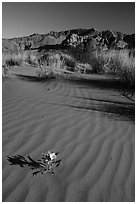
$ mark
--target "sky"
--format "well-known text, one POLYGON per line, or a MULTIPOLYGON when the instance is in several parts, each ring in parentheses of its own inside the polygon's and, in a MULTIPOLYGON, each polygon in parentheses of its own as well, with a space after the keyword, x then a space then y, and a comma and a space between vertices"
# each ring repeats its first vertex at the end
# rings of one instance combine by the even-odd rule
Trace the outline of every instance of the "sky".
POLYGON ((34 33, 45 34, 51 31, 62 31, 71 29, 82 28, 88 28, 86 29, 94 28, 99 31, 106 30, 112 30, 119 31, 123 33, 128 34, 135 33, 135 2, 75 2, 2 2, 2 38, 8 38, 19 37, 33 34, 34 33))

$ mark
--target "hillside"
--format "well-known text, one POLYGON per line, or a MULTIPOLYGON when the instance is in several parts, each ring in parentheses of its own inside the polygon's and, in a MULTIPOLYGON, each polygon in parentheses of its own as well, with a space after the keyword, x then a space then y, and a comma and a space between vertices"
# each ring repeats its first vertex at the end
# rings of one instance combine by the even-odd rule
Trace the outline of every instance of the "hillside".
POLYGON ((92 50, 99 49, 103 50, 114 49, 134 49, 135 47, 135 34, 127 35, 120 32, 112 31, 108 30, 100 32, 96 30, 93 28, 89 29, 77 29, 58 32, 51 31, 50 33, 46 34, 33 34, 29 36, 7 39, 3 38, 2 41, 2 51, 5 52, 14 52, 28 50, 32 50, 40 48, 43 49, 65 49, 71 47, 73 47, 83 49, 92 50))

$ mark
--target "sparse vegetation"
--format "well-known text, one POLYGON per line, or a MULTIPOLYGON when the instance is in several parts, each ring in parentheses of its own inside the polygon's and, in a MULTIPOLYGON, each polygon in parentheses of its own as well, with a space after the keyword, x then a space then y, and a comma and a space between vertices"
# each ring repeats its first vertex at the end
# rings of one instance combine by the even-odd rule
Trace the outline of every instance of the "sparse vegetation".
POLYGON ((39 67, 36 69, 36 73, 37 77, 42 78, 52 79, 57 78, 57 74, 61 73, 59 71, 57 72, 58 71, 48 66, 42 66, 44 67, 39 67))
POLYGON ((25 51, 23 52, 19 52, 3 53, 2 58, 2 65, 7 67, 18 66, 25 64, 30 64, 32 65, 37 63, 37 59, 35 54, 33 52, 25 51))
POLYGON ((25 51, 23 52, 17 52, 3 53, 2 56, 2 74, 4 77, 8 77, 12 75, 12 68, 15 66, 27 65, 36 66, 37 64, 37 60, 36 56, 33 52, 25 51))
POLYGON ((69 55, 64 53, 56 53, 50 52, 52 53, 47 53, 38 59, 38 64, 36 72, 38 77, 47 78, 56 78, 60 76, 65 76, 65 71, 75 71, 75 67, 76 63, 75 59, 69 55))
MULTIPOLYGON (((129 87, 134 87, 135 83, 135 60, 134 56, 130 55, 128 50, 119 50, 121 51, 115 50, 111 50, 107 52, 96 53, 95 58, 98 63, 98 66, 99 72, 104 73, 112 74, 119 78, 119 79, 123 80, 124 83, 129 87)), ((96 71, 97 69, 98 68, 93 66, 93 70, 95 67, 96 71)))
POLYGON ((101 50, 101 51, 97 50, 92 52, 87 51, 83 52, 79 49, 75 56, 74 51, 69 53, 61 52, 50 51, 38 57, 34 52, 29 51, 19 52, 8 54, 3 54, 3 58, 2 62, 3 68, 3 76, 6 76, 10 74, 13 66, 19 66, 25 64, 30 65, 36 67, 36 73, 38 77, 47 78, 55 78, 62 75, 65 75, 65 71, 70 71, 82 74, 82 73, 89 74, 97 73, 98 74, 112 74, 118 78, 130 89, 134 89, 135 83, 135 59, 134 54, 129 50, 114 50, 116 49, 105 51, 101 50))
POLYGON ((67 70, 74 71, 75 71, 76 63, 76 59, 70 55, 68 54, 63 54, 62 52, 61 57, 61 59, 63 63, 62 62, 63 66, 65 66, 67 70))
MULTIPOLYGON (((91 73, 106 74, 112 74, 118 78, 125 83, 126 86, 132 89, 133 87, 134 89, 135 81, 135 58, 133 53, 132 55, 130 50, 111 50, 105 51, 101 50, 103 51, 86 52, 83 54, 82 52, 81 58, 81 62, 84 62, 82 61, 89 63, 91 66, 91 72, 89 71, 87 71, 91 73)), ((90 70, 90 67, 87 69, 90 70)), ((79 55, 80 57, 80 52, 79 55)))

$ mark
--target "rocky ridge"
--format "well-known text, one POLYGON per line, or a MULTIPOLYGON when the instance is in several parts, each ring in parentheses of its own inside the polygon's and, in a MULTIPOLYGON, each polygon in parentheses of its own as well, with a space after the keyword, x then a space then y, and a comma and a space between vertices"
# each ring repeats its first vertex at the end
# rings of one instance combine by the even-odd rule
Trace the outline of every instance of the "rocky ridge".
POLYGON ((70 47, 76 48, 79 47, 83 49, 88 49, 92 50, 99 49, 103 50, 114 49, 134 49, 135 47, 135 34, 127 35, 120 32, 112 31, 108 30, 100 32, 96 30, 93 28, 89 29, 76 29, 58 32, 51 31, 50 33, 46 34, 33 34, 28 36, 9 39, 2 38, 2 51, 5 52, 15 52, 27 50, 33 50, 41 48, 45 48, 52 49, 58 49, 62 48, 62 49, 70 47))

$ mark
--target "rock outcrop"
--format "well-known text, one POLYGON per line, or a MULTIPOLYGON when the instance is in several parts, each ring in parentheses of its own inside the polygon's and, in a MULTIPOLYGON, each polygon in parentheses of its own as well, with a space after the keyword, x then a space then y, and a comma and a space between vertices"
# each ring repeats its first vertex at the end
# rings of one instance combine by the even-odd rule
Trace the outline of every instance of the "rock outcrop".
POLYGON ((37 49, 41 47, 46 48, 46 45, 47 46, 49 50, 51 45, 51 49, 58 48, 63 48, 72 47, 76 48, 80 46, 86 49, 94 50, 99 49, 103 50, 114 49, 134 49, 135 47, 135 34, 128 35, 113 31, 108 30, 100 32, 96 30, 93 28, 89 29, 77 29, 58 32, 51 31, 50 33, 46 34, 33 34, 29 36, 16 38, 8 39, 2 39, 2 51, 5 52, 16 52, 20 51, 37 49))

